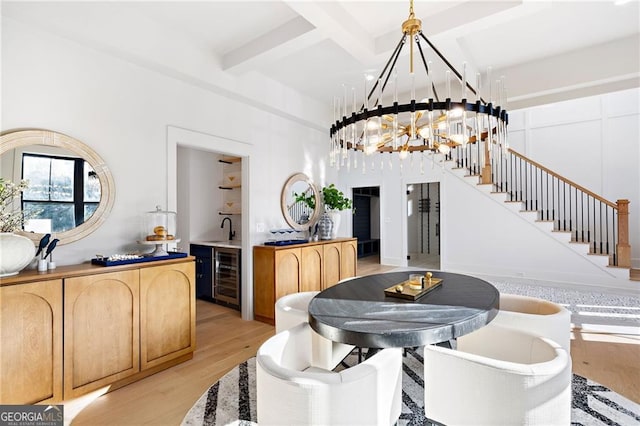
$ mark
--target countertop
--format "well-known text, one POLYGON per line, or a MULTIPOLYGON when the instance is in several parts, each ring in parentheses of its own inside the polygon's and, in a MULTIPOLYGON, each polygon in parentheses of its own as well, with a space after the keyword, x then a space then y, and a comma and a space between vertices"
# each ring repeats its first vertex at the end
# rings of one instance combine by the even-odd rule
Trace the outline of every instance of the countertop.
POLYGON ((265 250, 285 250, 295 248, 306 247, 316 245, 328 244, 332 244, 344 242, 349 241, 357 241, 357 238, 353 237, 339 237, 334 239, 328 240, 322 240, 305 242, 297 244, 287 245, 257 245, 253 246, 254 250, 256 249, 265 250))
POLYGON ((88 262, 82 264, 58 266, 56 269, 40 272, 34 269, 26 269, 15 275, 0 278, 0 287, 4 286, 59 279, 120 271, 127 270, 148 268, 175 263, 193 262, 196 258, 190 255, 186 257, 160 260, 148 262, 127 264, 111 266, 106 266, 95 265, 88 262))
POLYGON ((234 248, 241 249, 241 240, 223 240, 221 241, 191 241, 191 245, 192 244, 215 247, 234 248))

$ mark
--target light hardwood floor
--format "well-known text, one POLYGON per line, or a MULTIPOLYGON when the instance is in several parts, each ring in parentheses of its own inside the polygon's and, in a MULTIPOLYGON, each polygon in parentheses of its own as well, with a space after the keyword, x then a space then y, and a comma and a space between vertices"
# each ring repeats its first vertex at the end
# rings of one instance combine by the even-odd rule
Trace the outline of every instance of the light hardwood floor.
MULTIPOLYGON (((261 344, 274 333, 274 327, 255 321, 243 321, 237 311, 197 300, 197 347, 193 359, 189 361, 112 392, 98 397, 78 414, 73 421, 73 425, 179 425, 187 411, 206 389, 236 365, 254 355, 261 344)), ((597 381, 636 402, 640 403, 640 339, 637 335, 597 332, 584 332, 575 329, 571 346, 574 372, 597 381)), ((358 263, 358 275, 366 275, 390 270, 395 268, 378 265, 376 257, 362 259, 358 263)), ((69 414, 80 409, 86 400, 66 402, 65 409, 69 414)))

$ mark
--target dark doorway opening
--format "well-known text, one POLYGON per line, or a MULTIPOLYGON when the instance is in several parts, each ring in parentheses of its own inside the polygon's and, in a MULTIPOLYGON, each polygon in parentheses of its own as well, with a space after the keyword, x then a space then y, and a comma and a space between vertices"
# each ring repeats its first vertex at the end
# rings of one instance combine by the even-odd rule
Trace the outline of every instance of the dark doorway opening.
POLYGON ((361 258, 374 255, 379 255, 380 251, 380 187, 362 187, 360 188, 353 188, 353 204, 354 210, 352 228, 354 237, 358 238, 358 258, 361 258))

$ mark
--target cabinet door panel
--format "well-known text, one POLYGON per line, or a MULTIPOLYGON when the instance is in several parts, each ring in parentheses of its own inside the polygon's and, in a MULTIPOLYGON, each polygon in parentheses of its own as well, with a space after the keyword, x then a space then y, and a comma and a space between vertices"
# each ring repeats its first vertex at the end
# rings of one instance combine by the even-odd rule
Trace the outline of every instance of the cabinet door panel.
POLYGON ((323 250, 322 246, 313 246, 309 247, 301 248, 301 272, 300 291, 318 291, 322 290, 323 276, 323 250))
POLYGON ((346 241, 342 242, 341 261, 341 271, 340 280, 357 276, 356 275, 357 259, 357 241, 346 241))
POLYGON ((259 247, 254 247, 253 254, 254 306, 254 314, 256 318, 262 321, 274 321, 274 301, 276 284, 275 275, 275 251, 262 249, 259 247))
POLYGON ((199 245, 191 244, 190 249, 190 254, 196 257, 195 263, 196 297, 202 299, 210 301, 213 299, 213 251, 212 247, 199 245))
POLYGON ((195 349, 195 288, 194 284, 195 266, 194 262, 140 269, 140 345, 141 369, 144 370, 191 352, 195 349))
POLYGON ((341 244, 339 243, 324 244, 323 259, 324 257, 324 288, 331 287, 340 281, 341 273, 341 244))
POLYGON ((276 266, 276 279, 277 285, 275 291, 275 300, 277 301, 281 297, 285 295, 298 292, 300 287, 301 262, 300 261, 301 254, 300 249, 290 249, 286 250, 281 250, 277 251, 275 256, 276 266))
POLYGON ((139 271, 133 270, 87 276, 65 279, 64 349, 65 353, 64 366, 64 379, 65 399, 85 393, 139 372, 139 271))
POLYGON ((0 357, 0 404, 33 404, 39 402, 58 402, 63 399, 62 378, 62 280, 51 280, 40 282, 4 287, 0 288, 0 334, 2 338, 0 357))

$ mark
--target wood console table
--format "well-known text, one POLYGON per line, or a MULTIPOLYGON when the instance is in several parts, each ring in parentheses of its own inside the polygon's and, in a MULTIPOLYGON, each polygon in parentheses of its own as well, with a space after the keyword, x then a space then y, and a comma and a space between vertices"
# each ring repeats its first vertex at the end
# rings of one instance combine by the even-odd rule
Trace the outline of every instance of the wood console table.
POLYGON ((254 281, 254 315, 256 320, 271 324, 275 324, 275 301, 281 297, 288 294, 305 291, 320 291, 330 287, 344 279, 356 276, 357 258, 357 238, 338 238, 337 239, 285 246, 271 246, 261 245, 253 247, 254 281))
POLYGON ((0 279, 0 332, 2 336, 0 355, 0 404, 32 404, 40 402, 57 402, 75 397, 106 386, 113 390, 192 358, 195 347, 195 302, 194 257, 106 267, 87 264, 64 266, 48 272, 24 271, 17 275, 0 279))

